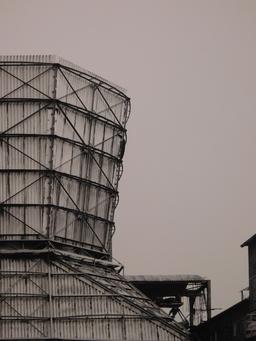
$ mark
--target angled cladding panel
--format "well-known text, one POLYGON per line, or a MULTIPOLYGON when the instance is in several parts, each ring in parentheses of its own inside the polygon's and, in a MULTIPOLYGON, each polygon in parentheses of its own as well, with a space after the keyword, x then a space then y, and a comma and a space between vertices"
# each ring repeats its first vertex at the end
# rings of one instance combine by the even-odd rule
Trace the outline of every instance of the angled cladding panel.
POLYGON ((34 234, 42 235, 48 238, 60 238, 70 240, 91 249, 109 251, 111 247, 111 240, 114 212, 117 201, 117 187, 120 174, 122 148, 125 137, 125 127, 129 110, 129 102, 126 96, 115 88, 90 74, 85 74, 80 71, 65 66, 54 64, 55 58, 33 56, 16 58, 0 58, 1 101, 0 106, 0 200, 1 204, 0 225, 0 234, 16 236, 34 234))
POLYGON ((58 83, 57 96, 61 101, 80 107, 86 108, 91 111, 93 111, 100 116, 111 122, 124 126, 127 120, 127 113, 125 109, 126 99, 118 93, 114 93, 108 89, 100 86, 87 76, 83 76, 77 72, 73 72, 62 67, 58 76, 58 83))
POLYGON ((0 67, 0 94, 1 98, 9 99, 12 98, 38 98, 43 99, 52 98, 54 91, 54 83, 52 80, 53 72, 52 67, 42 65, 38 66, 29 67, 20 65, 8 66, 1 64, 0 67))
POLYGON ((166 316, 139 292, 128 284, 121 276, 112 271, 89 265, 77 267, 56 259, 24 259, 1 259, 0 263, 2 275, 0 290, 1 297, 0 306, 1 315, 0 326, 0 339, 39 338, 59 338, 72 339, 76 338, 87 339, 172 340, 183 340, 185 335, 179 328, 171 323, 162 322, 161 318, 166 316))

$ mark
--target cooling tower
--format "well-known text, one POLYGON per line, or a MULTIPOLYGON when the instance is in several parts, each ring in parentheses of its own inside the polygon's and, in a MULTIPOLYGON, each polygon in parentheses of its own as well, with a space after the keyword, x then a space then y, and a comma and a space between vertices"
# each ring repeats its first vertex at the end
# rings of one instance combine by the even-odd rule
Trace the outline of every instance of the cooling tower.
POLYGON ((158 307, 119 274, 117 265, 112 259, 112 237, 114 230, 114 212, 118 202, 118 184, 122 171, 122 162, 126 141, 126 124, 130 111, 130 100, 121 88, 71 63, 54 56, 1 56, 0 61, 0 262, 0 340, 183 340, 187 334, 158 307))

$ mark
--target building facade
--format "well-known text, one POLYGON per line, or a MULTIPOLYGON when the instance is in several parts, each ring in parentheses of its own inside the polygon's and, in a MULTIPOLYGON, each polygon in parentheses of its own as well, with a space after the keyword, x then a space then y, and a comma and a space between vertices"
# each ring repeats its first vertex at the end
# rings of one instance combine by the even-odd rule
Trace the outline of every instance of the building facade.
POLYGON ((191 329, 193 336, 193 341, 245 341, 245 319, 248 312, 249 306, 249 299, 244 299, 243 301, 239 302, 228 309, 215 316, 209 320, 191 329))
POLYGON ((197 326, 191 329, 193 337, 195 341, 254 341, 256 340, 256 235, 254 235, 241 245, 241 247, 248 247, 249 280, 249 297, 242 300, 214 317, 208 321, 197 326))

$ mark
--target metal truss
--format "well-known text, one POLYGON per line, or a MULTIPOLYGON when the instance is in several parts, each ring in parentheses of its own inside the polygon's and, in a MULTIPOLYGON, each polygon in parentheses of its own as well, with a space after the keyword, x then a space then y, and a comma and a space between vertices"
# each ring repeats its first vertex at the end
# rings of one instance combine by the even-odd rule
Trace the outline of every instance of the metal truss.
POLYGON ((168 310, 169 312, 170 319, 180 322, 187 328, 197 325, 211 318, 211 282, 209 280, 197 275, 165 275, 159 276, 155 275, 147 276, 139 276, 126 276, 127 280, 131 282, 135 286, 145 294, 160 307, 168 310))
MULTIPOLYGON (((84 261, 74 262, 74 259, 69 259, 54 253, 47 253, 44 257, 36 258, 30 267, 25 271, 19 271, 5 270, 1 272, 2 279, 9 278, 15 280, 10 282, 10 286, 6 288, 3 297, 0 296, 0 303, 8 305, 12 314, 8 315, 1 315, 1 321, 16 321, 27 324, 41 334, 41 339, 55 335, 54 330, 55 323, 59 321, 91 321, 94 323, 98 320, 110 321, 117 320, 124 324, 126 320, 136 321, 141 320, 160 323, 168 329, 171 327, 174 330, 181 332, 179 326, 172 322, 170 317, 161 311, 153 302, 134 287, 123 277, 116 272, 107 267, 103 268, 86 266, 84 261), (60 299, 66 299, 66 301, 74 299, 84 299, 89 301, 92 299, 108 299, 122 305, 126 304, 131 307, 130 313, 125 312, 121 313, 114 312, 103 313, 103 312, 80 314, 64 314, 58 315, 54 313, 53 302, 60 299), (57 278, 66 278, 66 280, 74 278, 83 285, 86 284, 96 288, 102 292, 95 294, 80 294, 76 293, 72 294, 67 293, 57 294, 52 289, 56 282, 57 278), (25 313, 14 304, 21 296, 23 300, 35 300, 40 299, 39 303, 25 313), (34 294, 21 292, 12 289, 21 287, 18 283, 25 280, 38 289, 38 293, 34 294), (35 322, 47 323, 48 327, 47 334, 44 329, 39 329, 35 322), (46 305, 49 307, 48 314, 42 316, 39 312, 46 305), (40 271, 42 261, 47 264, 47 271, 40 271), (39 285, 44 282, 44 286, 39 285)), ((102 312, 105 308, 104 301, 102 301, 102 312)), ((13 255, 14 259, 20 255, 13 255)))
POLYGON ((153 331, 159 340, 182 340, 187 334, 172 318, 122 276, 122 265, 112 258, 111 239, 115 229, 114 220, 114 212, 119 200, 118 184, 123 172, 123 157, 127 138, 126 133, 126 123, 130 114, 130 99, 118 88, 93 75, 74 68, 56 63, 16 62, 0 62, 0 72, 15 80, 16 88, 10 88, 0 99, 0 109, 6 110, 10 105, 12 111, 23 107, 23 117, 17 119, 19 112, 15 112, 13 122, 0 132, 0 147, 5 155, 15 155, 19 161, 17 167, 0 168, 0 177, 8 179, 8 188, 3 190, 3 199, 0 203, 0 219, 11 218, 23 227, 15 233, 5 230, 0 236, 0 340, 77 340, 86 341, 85 335, 80 333, 79 325, 95 334, 87 339, 104 340, 105 326, 112 338, 117 339, 116 335, 122 335, 122 339, 134 339, 135 328, 138 328, 139 339, 145 339, 149 330, 153 331), (34 84, 50 72, 54 83, 52 92, 45 93, 41 87, 34 84), (16 70, 36 67, 39 71, 28 79, 22 78, 16 70), (48 123, 42 129, 29 131, 30 125, 40 122, 44 114, 48 123), (58 153, 58 161, 54 162, 54 148, 59 145, 61 149, 58 153), (36 148, 48 153, 46 158, 38 157, 36 148), (64 95, 58 93, 59 80, 64 84, 64 95), (87 239, 81 239, 84 227, 91 237, 87 239), (79 122, 86 122, 89 128, 76 126, 76 118, 79 122), (85 92, 90 90, 91 102, 87 103, 85 92), (41 212, 34 215, 31 220, 25 218, 31 212, 41 212), (45 219, 47 223, 37 225, 36 219, 45 219), (29 141, 36 141, 36 146, 30 150, 29 141), (76 238, 67 231, 74 233, 74 226, 81 228, 76 230, 76 238), (31 88, 31 97, 24 95, 19 98, 18 94, 28 94, 31 88), (63 219, 56 223, 59 212, 63 219), (33 197, 33 191, 38 189, 39 194, 33 197), (31 103, 32 111, 25 112, 31 103), (70 135, 61 134, 66 129, 70 135), (98 128, 101 132, 95 139, 98 128), (78 171, 73 171, 73 167, 79 167, 78 171), (57 124, 63 128, 56 129, 57 124), (74 77, 82 81, 74 81, 74 77), (46 231, 40 229, 46 226, 46 231))
MULTIPOLYGON (((8 204, 8 201, 35 184, 44 177, 55 179, 58 183, 62 190, 73 204, 74 209, 48 204, 31 204, 31 206, 37 206, 54 207, 63 210, 71 211, 78 217, 84 221, 100 245, 103 252, 111 258, 109 249, 106 248, 106 244, 102 242, 94 228, 88 220, 90 218, 101 220, 112 226, 114 232, 114 211, 118 203, 119 199, 117 188, 122 172, 122 152, 117 156, 107 153, 101 148, 108 140, 117 136, 121 136, 125 145, 126 139, 126 132, 125 125, 130 113, 130 99, 120 90, 93 76, 66 66, 58 64, 30 62, 11 62, 0 62, 0 70, 21 83, 20 85, 10 91, 0 98, 0 104, 19 103, 38 103, 43 105, 41 107, 0 133, 0 141, 24 156, 32 161, 40 167, 30 172, 38 173, 38 178, 9 197, 0 203, 0 210, 23 224, 34 232, 43 239, 47 237, 34 227, 23 221, 8 210, 9 207, 13 207, 19 205, 14 203, 8 204), (19 138, 24 138, 28 137, 55 139, 60 139, 72 145, 77 145, 81 150, 81 154, 74 155, 63 163, 71 162, 79 155, 86 153, 98 168, 101 175, 107 183, 106 186, 95 182, 57 171, 63 164, 59 165, 54 169, 52 166, 48 167, 11 143, 12 138, 19 138), (112 205, 109 209, 109 219, 104 219, 81 210, 78 206, 75 200, 64 185, 62 180, 64 177, 74 179, 80 183, 86 183, 90 186, 109 192, 114 200, 112 205), (58 111, 68 123, 70 128, 74 133, 78 140, 73 140, 60 136, 54 134, 54 130, 51 135, 33 134, 18 134, 12 133, 13 129, 18 127, 34 116, 40 114, 44 109, 49 109, 53 110, 53 116, 58 111), (95 145, 87 145, 71 121, 65 111, 66 109, 83 114, 91 120, 97 120, 114 129, 114 133, 112 137, 108 137, 95 145), (50 96, 31 84, 34 81, 52 70, 55 74, 55 80, 59 73, 65 80, 71 90, 68 94, 59 99, 56 96, 57 85, 55 84, 53 96, 50 96), (80 96, 80 92, 86 89, 89 86, 93 87, 107 107, 98 113, 87 107, 80 96), (27 81, 19 77, 9 70, 9 67, 36 67, 41 66, 47 68, 27 81), (125 107, 124 119, 121 123, 113 109, 117 104, 111 106, 101 89, 106 90, 120 98, 120 103, 125 102, 125 107), (114 183, 105 172, 103 166, 99 160, 102 158, 107 158, 112 159, 117 170, 114 183), (24 98, 14 97, 15 92, 22 89, 27 86, 44 98, 24 98), (76 89, 67 75, 72 74, 89 83, 85 86, 76 89), (80 104, 78 105, 64 102, 62 99, 67 96, 75 96, 80 104), (112 114, 112 119, 107 118, 102 115, 105 110, 112 114)), ((1 169, 0 172, 27 172, 29 170, 12 169, 1 169)), ((28 208, 29 204, 18 204, 28 208)), ((110 244, 112 233, 108 238, 110 244)))

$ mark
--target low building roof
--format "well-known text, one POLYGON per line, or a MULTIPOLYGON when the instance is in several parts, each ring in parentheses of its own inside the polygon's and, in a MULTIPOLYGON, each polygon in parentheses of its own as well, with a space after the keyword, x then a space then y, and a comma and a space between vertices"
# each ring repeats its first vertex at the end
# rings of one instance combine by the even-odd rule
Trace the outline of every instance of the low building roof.
POLYGON ((157 297, 163 297, 180 295, 181 296, 189 296, 191 292, 190 287, 192 285, 194 290, 199 290, 203 288, 207 285, 208 280, 202 276, 196 275, 191 275, 188 274, 184 275, 142 275, 126 276, 125 278, 136 287, 140 290, 147 296, 153 299, 157 297))
POLYGON ((198 275, 186 274, 176 274, 174 275, 130 275, 126 276, 126 279, 131 282, 198 282, 207 281, 207 279, 203 277, 198 275))
POLYGON ((255 234, 252 236, 241 245, 241 247, 248 246, 253 243, 256 242, 256 234, 255 234))

